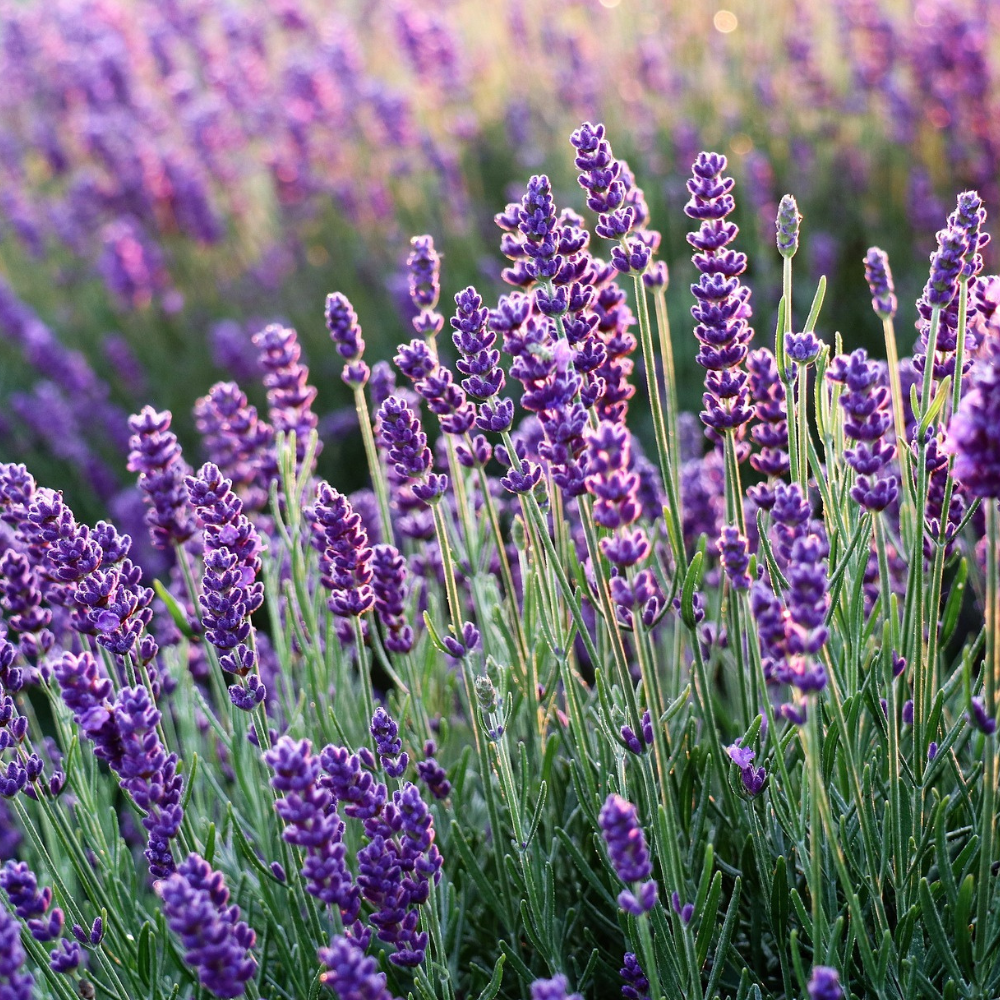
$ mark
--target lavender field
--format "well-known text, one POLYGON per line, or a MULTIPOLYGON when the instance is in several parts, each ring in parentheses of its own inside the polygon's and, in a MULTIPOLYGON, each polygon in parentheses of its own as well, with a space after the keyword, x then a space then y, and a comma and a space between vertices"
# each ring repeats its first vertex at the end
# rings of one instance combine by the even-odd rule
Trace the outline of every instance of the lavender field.
POLYGON ((1000 270, 989 233, 1000 209, 1000 7, 989 0, 711 0, 502 0, 231 0, 0 1, 0 998, 347 1000, 764 1000, 991 1000, 1000 995, 1000 854, 997 717, 1000 682, 1000 270))

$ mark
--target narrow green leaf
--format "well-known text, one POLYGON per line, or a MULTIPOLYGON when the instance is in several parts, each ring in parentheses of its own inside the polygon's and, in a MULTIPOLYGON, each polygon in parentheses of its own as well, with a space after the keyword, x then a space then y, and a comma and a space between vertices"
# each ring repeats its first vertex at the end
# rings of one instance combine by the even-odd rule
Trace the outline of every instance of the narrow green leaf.
POLYGON ((950 398, 949 388, 952 376, 947 376, 939 385, 932 401, 921 421, 913 439, 917 441, 923 441, 926 431, 941 411, 946 400, 950 398))
POLYGON ((681 612, 684 623, 690 629, 694 629, 696 625, 693 604, 694 594, 701 580, 701 571, 703 563, 703 556, 702 552, 696 552, 688 568, 683 584, 681 602, 681 612))
POLYGON ((151 983, 151 977, 152 959, 151 955, 152 941, 152 930, 150 922, 145 921, 138 936, 136 953, 137 965, 137 973, 144 986, 148 988, 151 983))
POLYGON ((958 980, 963 980, 962 973, 949 942, 938 912, 931 895, 929 884, 927 878, 922 878, 919 885, 920 907, 924 918, 923 923, 934 948, 941 960, 946 966, 953 977, 958 980))
POLYGON ((705 846, 703 867, 694 902, 694 913, 701 913, 712 882, 714 866, 714 850, 711 842, 707 842, 705 846))
POLYGON ((501 902, 501 896, 487 878, 479 862, 475 857, 462 829, 457 822, 453 820, 450 829, 452 838, 451 842, 458 850, 462 857, 465 871, 476 885, 482 899, 489 903, 497 916, 502 921, 508 921, 508 915, 504 912, 501 902))
POLYGON ((790 586, 781 572, 773 553, 764 521, 766 512, 760 508, 757 512, 757 522, 760 547, 763 552, 768 568, 768 574, 772 582, 772 585, 781 590, 787 590, 790 586))
POLYGON ((775 935, 780 949, 784 939, 788 920, 789 900, 785 856, 779 855, 776 860, 772 880, 770 902, 770 914, 772 931, 775 935))
POLYGON ((229 803, 230 826, 236 848, 258 873, 278 885, 287 887, 286 883, 279 880, 263 862, 254 850, 243 831, 240 823, 232 821, 232 805, 229 803))
POLYGON ((568 851, 581 874, 603 899, 607 905, 613 909, 617 908, 617 902, 610 892, 597 876, 593 865, 587 861, 573 839, 563 828, 559 827, 555 831, 556 836, 568 851))
POLYGON ((784 350, 785 330, 785 316, 787 308, 783 295, 778 304, 775 334, 775 354, 776 366, 780 377, 784 382, 784 374, 787 364, 784 350))
POLYGON ((942 648, 950 641, 956 627, 963 602, 968 572, 968 564, 967 559, 963 557, 960 561, 954 578, 952 582, 942 619, 940 639, 942 648))
POLYGON ((892 945, 892 935, 890 929, 886 928, 883 935, 881 946, 879 950, 878 963, 875 980, 876 989, 881 993, 884 988, 888 967, 889 960, 893 950, 892 945))
POLYGON ((701 969, 704 965, 715 929, 722 888, 722 872, 716 872, 704 908, 700 911, 702 915, 695 943, 695 947, 697 967, 701 969))
POLYGON ((216 841, 216 824, 210 822, 208 826, 208 831, 204 848, 203 855, 204 860, 211 865, 213 861, 214 857, 216 841))
POLYGON ((966 974, 967 978, 971 980, 974 974, 974 968, 971 929, 971 914, 974 896, 975 879, 971 872, 962 882, 954 909, 954 937, 957 956, 959 962, 966 974))
POLYGON ((688 704, 691 694, 690 682, 670 704, 660 717, 660 721, 661 725, 665 725, 670 721, 688 704))
POLYGON ((819 279, 817 287, 803 331, 807 333, 812 332, 815 330, 818 319, 825 297, 827 282, 826 276, 822 275, 819 279))
POLYGON ((195 634, 192 629, 185 613, 177 601, 159 579, 154 579, 153 584, 157 596, 164 602, 170 615, 179 631, 189 640, 193 638, 195 634))
POLYGON ((741 893, 741 878, 736 878, 716 950, 712 969, 704 995, 705 1000, 712 1000, 719 981, 727 963, 727 957, 735 925, 738 906, 741 893))
POLYGON ((512 948, 508 942, 504 940, 500 940, 499 945, 505 958, 510 960, 512 966, 522 981, 526 985, 530 985, 536 978, 522 960, 512 948))
POLYGON ((492 975, 488 984, 480 994, 478 1000, 493 1000, 498 994, 502 984, 502 971, 506 956, 502 952, 498 957, 494 966, 492 975))
POLYGON ((433 644, 439 651, 447 653, 448 651, 433 623, 433 621, 428 611, 423 611, 423 620, 429 636, 433 644))
POLYGON ((520 846, 522 851, 527 849, 531 842, 537 830, 539 824, 541 820, 544 806, 547 800, 548 786, 546 782, 542 781, 539 786, 538 799, 532 817, 530 824, 525 836, 525 843, 520 846))

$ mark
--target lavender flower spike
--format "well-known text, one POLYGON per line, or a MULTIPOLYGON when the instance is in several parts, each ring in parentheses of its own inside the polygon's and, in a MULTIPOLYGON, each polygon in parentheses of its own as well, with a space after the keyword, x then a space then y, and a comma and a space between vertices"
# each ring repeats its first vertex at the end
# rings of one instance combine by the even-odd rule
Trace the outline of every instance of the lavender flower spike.
POLYGON ((809 1000, 842 1000, 844 993, 837 970, 827 966, 814 966, 808 985, 809 1000))
POLYGON ((412 490, 418 499, 430 504, 439 500, 447 490, 448 476, 432 473, 432 456, 419 421, 403 397, 391 396, 380 407, 378 417, 382 439, 388 450, 388 456, 399 475, 417 480, 412 490))
POLYGON ((615 794, 610 794, 599 814, 599 822, 611 862, 621 881, 632 884, 635 892, 624 890, 618 897, 619 905, 626 911, 638 916, 652 909, 656 902, 657 884, 651 879, 652 867, 643 831, 639 825, 635 807, 625 799, 615 794))
POLYGON ((181 456, 181 450, 175 434, 170 431, 171 415, 169 411, 158 412, 146 405, 140 413, 129 418, 129 427, 133 434, 129 441, 130 451, 127 468, 139 474, 139 485, 145 494, 150 508, 146 515, 154 546, 161 549, 169 549, 172 544, 184 542, 194 533, 195 528, 187 507, 183 481, 188 469, 181 456))
POLYGON ((7 1000, 31 1000, 34 981, 30 973, 23 971, 26 957, 21 941, 21 927, 19 921, 4 907, 0 907, 0 995, 7 1000))
POLYGON ((954 476, 975 497, 1000 498, 1000 355, 977 363, 971 379, 972 388, 963 398, 948 427, 945 449, 955 455, 954 476))
POLYGON ((320 977, 321 983, 336 993, 340 1000, 394 1000, 387 987, 385 974, 378 972, 375 959, 366 955, 362 947, 350 937, 339 935, 332 940, 329 947, 318 949, 319 960, 328 969, 320 977))
POLYGON ((250 952, 255 942, 255 933, 246 923, 239 920, 240 912, 236 905, 228 905, 229 893, 221 873, 212 870, 208 863, 193 852, 178 868, 176 872, 158 885, 157 890, 162 897, 167 924, 180 939, 185 948, 185 961, 197 970, 200 984, 218 998, 234 998, 244 995, 247 983, 256 972, 257 964, 250 952))
POLYGON ((893 318, 899 305, 894 290, 894 284, 886 252, 874 246, 868 250, 864 261, 866 278, 871 292, 873 309, 878 316, 884 320, 893 318))
POLYGON ((345 361, 345 366, 341 378, 350 388, 359 388, 365 385, 370 374, 367 364, 362 360, 365 344, 355 311, 346 296, 338 292, 327 296, 325 314, 327 327, 338 352, 345 361))
POLYGON ((550 979, 537 979, 530 986, 531 1000, 582 1000, 581 994, 568 994, 568 978, 564 975, 558 974, 550 979))
POLYGON ((798 250, 799 242, 799 227, 802 220, 795 198, 789 194, 785 194, 780 201, 776 221, 776 241, 779 252, 783 258, 792 258, 798 250))

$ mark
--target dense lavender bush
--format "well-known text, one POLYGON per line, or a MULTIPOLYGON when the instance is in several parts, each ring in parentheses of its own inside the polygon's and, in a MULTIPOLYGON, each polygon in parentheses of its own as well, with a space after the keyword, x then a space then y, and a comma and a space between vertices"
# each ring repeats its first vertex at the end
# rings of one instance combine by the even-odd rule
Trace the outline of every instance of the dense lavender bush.
MULTIPOLYGON (((791 291, 810 217, 786 196, 775 223, 782 292, 776 313, 751 303, 727 156, 711 151, 694 156, 686 212, 698 281, 669 295, 694 307, 695 338, 672 337, 659 235, 642 191, 602 125, 582 124, 571 146, 593 228, 538 174, 496 217, 511 293, 494 302, 469 285, 453 298, 457 378, 440 339, 440 259, 429 236, 415 238, 409 263, 416 337, 395 354, 405 385, 366 353, 357 312, 340 292, 326 299, 326 323, 353 399, 372 488, 348 495, 319 476, 315 395, 294 328, 272 323, 255 336, 269 408, 265 422, 236 383, 217 383, 196 405, 209 463, 188 462, 164 412, 148 406, 130 420, 131 457, 152 543, 171 560, 153 587, 130 553, 135 540, 104 521, 90 527, 21 464, 0 463, 0 789, 6 863, 0 874, 0 988, 15 997, 230 997, 453 1000, 467 996, 683 998, 990 997, 1000 990, 996 722, 1000 667, 999 278, 980 274, 987 239, 979 197, 966 191, 939 234, 921 304, 921 356, 899 363, 887 256, 874 247, 862 263, 890 365, 822 333, 823 277, 803 324, 795 322, 791 291), (701 423, 679 412, 675 355, 695 356, 706 373, 701 423), (631 429, 649 412, 646 450, 631 429)), ((402 19, 407 45, 436 46, 425 71, 449 72, 448 41, 429 20, 402 19)))

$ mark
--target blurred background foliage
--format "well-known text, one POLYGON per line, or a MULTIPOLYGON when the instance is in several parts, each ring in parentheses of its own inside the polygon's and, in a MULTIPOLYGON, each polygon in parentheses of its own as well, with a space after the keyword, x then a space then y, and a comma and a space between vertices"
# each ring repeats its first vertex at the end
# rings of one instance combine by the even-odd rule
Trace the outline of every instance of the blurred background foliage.
POLYGON ((780 277, 772 224, 780 195, 793 192, 805 218, 794 305, 801 323, 820 274, 830 281, 820 333, 880 352, 881 328, 867 306, 862 257, 872 243, 889 251, 901 298, 901 348, 906 353, 929 252, 959 189, 978 187, 992 215, 999 207, 1000 129, 997 87, 1000 5, 986 0, 545 0, 337 0, 66 0, 54 3, 5 1, 0 8, 0 460, 28 461, 39 481, 63 490, 85 520, 110 511, 128 528, 141 516, 125 469, 128 415, 146 402, 171 410, 191 464, 201 462, 190 408, 215 380, 236 379, 260 408, 265 404, 250 336, 270 320, 296 326, 316 385, 325 447, 319 471, 348 489, 361 484, 360 440, 322 319, 325 293, 339 289, 352 300, 364 329, 370 361, 389 357, 410 332, 404 266, 411 234, 431 233, 443 255, 443 302, 472 282, 491 303, 503 291, 495 214, 519 195, 532 172, 551 175, 559 207, 585 208, 573 175, 568 133, 585 119, 606 121, 615 152, 627 159, 646 193, 671 273, 670 309, 684 408, 700 403, 691 332, 685 179, 700 148, 725 151, 737 183, 739 248, 749 253, 758 341, 771 341, 780 277))

